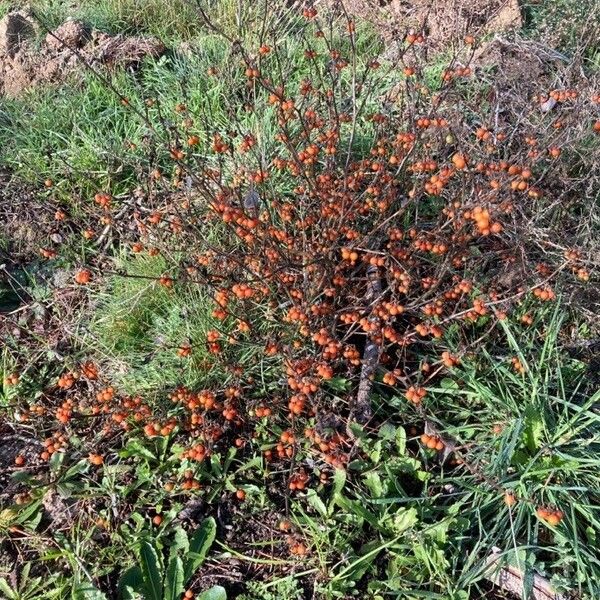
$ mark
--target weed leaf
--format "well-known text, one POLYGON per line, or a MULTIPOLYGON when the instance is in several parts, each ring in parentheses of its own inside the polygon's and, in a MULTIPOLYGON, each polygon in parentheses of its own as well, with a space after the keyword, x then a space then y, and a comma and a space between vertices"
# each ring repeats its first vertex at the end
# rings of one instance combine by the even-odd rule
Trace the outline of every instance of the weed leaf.
POLYGON ((135 596, 133 591, 142 589, 143 585, 143 576, 140 567, 136 565, 126 570, 121 576, 118 583, 118 597, 122 600, 134 600, 135 596))
POLYGON ((185 564, 184 572, 185 580, 189 579, 202 563, 216 536, 216 523, 213 517, 209 517, 203 521, 190 540, 190 551, 187 557, 185 564))
POLYGON ((90 583, 88 582, 86 583, 82 583, 78 585, 73 587, 71 596, 73 600, 107 600, 107 596, 90 583))
POLYGON ((155 548, 147 541, 143 541, 140 546, 140 562, 144 583, 144 588, 146 591, 146 596, 145 600, 162 600, 162 585, 163 573, 159 558, 155 548))
POLYGON ((0 592, 1 592, 10 600, 16 599, 17 598, 17 594, 12 590, 5 578, 0 578, 0 592))
POLYGON ((184 590, 184 573, 183 562, 180 557, 176 556, 169 561, 169 563, 166 574, 164 600, 179 600, 184 590))
POLYGON ((213 586, 213 587, 205 591, 198 596, 198 600, 227 600, 227 596, 226 591, 222 586, 213 586))

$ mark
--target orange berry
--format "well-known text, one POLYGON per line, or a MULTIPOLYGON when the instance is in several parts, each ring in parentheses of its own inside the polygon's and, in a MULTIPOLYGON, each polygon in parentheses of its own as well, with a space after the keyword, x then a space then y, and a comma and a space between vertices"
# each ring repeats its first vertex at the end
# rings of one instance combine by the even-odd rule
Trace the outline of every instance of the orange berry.
POLYGON ((76 283, 83 285, 84 285, 90 282, 91 278, 91 273, 88 269, 85 269, 81 270, 77 273, 76 274, 74 278, 76 283))
POLYGON ((556 527, 560 522, 561 520, 561 516, 560 518, 557 513, 553 513, 549 515, 548 516, 546 520, 550 526, 556 527))
POLYGON ((98 466, 103 464, 104 460, 102 456, 98 454, 95 454, 91 453, 88 458, 89 462, 93 465, 98 466))
POLYGON ((540 508, 537 511, 538 516, 547 522, 550 526, 556 527, 562 520, 564 516, 563 512, 559 510, 555 510, 540 508))
POLYGON ((453 155, 452 160, 452 161, 454 165, 457 169, 461 170, 465 168, 467 163, 465 158, 462 154, 458 153, 453 155))
POLYGON ((280 521, 279 526, 280 531, 288 531, 292 529, 292 524, 289 520, 283 519, 285 520, 280 521))
POLYGON ((537 516, 543 520, 546 520, 551 513, 552 512, 543 507, 539 507, 536 511, 537 516))

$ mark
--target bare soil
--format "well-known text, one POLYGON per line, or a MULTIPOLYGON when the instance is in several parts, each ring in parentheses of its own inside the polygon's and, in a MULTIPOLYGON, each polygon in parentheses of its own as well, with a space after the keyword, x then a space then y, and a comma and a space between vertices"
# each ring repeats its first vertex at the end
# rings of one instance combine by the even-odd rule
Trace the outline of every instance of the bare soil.
MULTIPOLYGON (((412 29, 416 32, 423 32, 427 37, 431 46, 440 48, 450 45, 453 40, 466 34, 503 32, 521 27, 523 23, 518 0, 374 0, 345 0, 344 7, 349 15, 360 17, 374 24, 390 42, 396 40, 399 34, 405 34, 407 30, 412 29)), ((320 0, 324 4, 336 5, 336 0, 320 0)))
POLYGON ((0 96, 17 97, 26 90, 40 83, 59 82, 83 62, 96 66, 131 66, 137 64, 146 57, 157 57, 165 51, 165 45, 157 38, 117 35, 111 35, 91 29, 78 20, 68 20, 53 31, 47 32, 41 44, 34 43, 43 32, 39 24, 25 11, 14 11, 6 15, 0 22, 0 96))

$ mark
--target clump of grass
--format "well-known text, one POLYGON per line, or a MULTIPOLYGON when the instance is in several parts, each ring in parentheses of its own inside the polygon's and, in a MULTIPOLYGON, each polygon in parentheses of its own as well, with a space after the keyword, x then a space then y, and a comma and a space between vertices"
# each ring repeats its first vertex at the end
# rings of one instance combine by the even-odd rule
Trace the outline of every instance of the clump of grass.
MULTIPOLYGON (((85 185, 78 186, 78 191, 84 195, 98 189, 93 181, 113 180, 131 184, 133 174, 125 148, 125 142, 139 140, 142 129, 139 123, 128 118, 118 98, 90 73, 70 78, 71 87, 68 93, 65 88, 51 87, 26 94, 24 98, 8 102, 5 106, 5 118, 0 131, 0 136, 3 140, 2 159, 5 165, 25 181, 41 183, 45 178, 60 182, 57 189, 67 197, 74 187, 69 182, 78 181, 85 185)), ((131 84, 124 74, 116 74, 113 80, 125 93, 131 84)))
POLYGON ((76 4, 65 0, 54 0, 50 2, 42 0, 34 0, 28 4, 24 2, 7 2, 7 9, 29 5, 47 27, 53 29, 69 18, 79 19, 96 29, 112 33, 121 33, 127 35, 151 35, 159 38, 168 44, 175 44, 192 38, 198 35, 197 16, 193 3, 186 0, 173 0, 169 2, 161 2, 157 0, 84 0, 76 4))
POLYGON ((185 285, 173 290, 161 286, 155 279, 166 273, 167 265, 162 257, 136 256, 119 261, 118 268, 124 275, 112 275, 94 297, 96 305, 91 323, 83 325, 82 346, 91 356, 95 356, 105 372, 118 374, 116 384, 128 394, 144 394, 150 391, 158 395, 179 385, 195 388, 206 385, 218 377, 205 344, 206 334, 214 325, 207 293, 196 285, 185 285), (178 357, 178 349, 188 346, 192 349, 191 356, 178 357))
POLYGON ((599 48, 597 42, 594 38, 600 21, 600 10, 595 0, 582 0, 578 2, 571 2, 567 0, 543 0, 536 2, 525 2, 522 9, 525 16, 525 30, 533 37, 569 54, 575 53, 579 49, 587 46, 586 55, 591 58, 598 54, 599 48))
POLYGON ((0 19, 2 19, 12 8, 12 3, 8 0, 3 0, 1 1, 0 2, 0 19))
POLYGON ((186 0, 174 0, 166 3, 159 0, 104 0, 97 2, 87 0, 82 3, 80 10, 82 17, 98 28, 113 32, 132 34, 155 35, 167 43, 188 40, 198 35, 197 16, 193 3, 186 0))
MULTIPOLYGON (((600 465, 589 452, 596 445, 600 422, 593 409, 600 395, 585 379, 587 364, 567 357, 561 349, 559 337, 563 320, 558 309, 538 316, 537 322, 528 327, 512 320, 501 321, 502 331, 494 352, 487 348, 463 363, 436 393, 430 410, 435 419, 438 414, 440 427, 463 449, 460 455, 466 463, 476 466, 470 473, 445 477, 445 481, 464 488, 461 514, 470 519, 474 527, 478 522, 492 524, 478 531, 481 551, 495 546, 507 549, 518 542, 529 547, 526 553, 515 547, 513 560, 521 561, 521 569, 535 568, 536 564, 543 563, 539 570, 548 569, 578 582, 580 593, 594 594, 594 586, 584 573, 596 572, 598 567, 591 551, 582 542, 583 531, 598 520, 598 511, 593 507, 600 492, 599 482, 595 474, 600 465), (553 544, 548 538, 544 522, 536 517, 534 510, 538 506, 558 507, 566 514, 553 544), (504 493, 512 494, 517 504, 508 511, 501 500, 504 493), (514 358, 519 360, 523 372, 515 371, 514 358)), ((465 586, 478 572, 475 566, 473 571, 465 571, 463 575, 465 586)), ((558 588, 569 589, 563 578, 557 574, 555 581, 558 588)))

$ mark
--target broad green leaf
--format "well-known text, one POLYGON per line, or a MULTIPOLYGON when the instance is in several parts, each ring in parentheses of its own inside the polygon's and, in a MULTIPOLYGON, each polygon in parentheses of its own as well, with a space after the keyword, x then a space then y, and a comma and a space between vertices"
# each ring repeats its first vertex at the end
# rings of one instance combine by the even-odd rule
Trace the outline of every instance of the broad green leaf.
POLYGON ((440 387, 444 389, 444 390, 453 389, 459 389, 459 387, 458 383, 454 380, 450 378, 443 378, 440 382, 440 387))
POLYGON ((368 453, 369 456, 374 463, 377 464, 381 461, 382 447, 382 440, 377 440, 373 445, 371 450, 368 453))
POLYGON ((384 490, 381 478, 377 472, 373 471, 367 473, 364 478, 366 486, 368 487, 372 498, 379 498, 383 496, 384 490))
POLYGON ((125 448, 124 448, 119 452, 119 456, 126 458, 132 456, 139 456, 145 458, 149 460, 156 460, 157 458, 151 451, 140 443, 140 441, 134 439, 129 441, 125 448))
POLYGON ((406 451, 406 442, 407 438, 405 429, 402 427, 398 427, 396 431, 395 437, 395 441, 397 449, 399 455, 404 455, 406 451))
POLYGON ((216 536, 216 523, 213 517, 209 517, 203 521, 190 540, 190 550, 185 560, 184 575, 186 582, 192 576, 202 563, 216 536))
POLYGON ((346 482, 346 471, 342 469, 336 469, 333 476, 333 495, 340 494, 344 487, 346 482))
POLYGON ((594 528, 588 526, 585 531, 586 535, 586 537, 590 543, 590 544, 595 545, 596 545, 597 539, 597 534, 594 528))
POLYGON ((416 473, 421 465, 421 463, 416 458, 405 456, 403 457, 392 457, 385 461, 383 466, 390 477, 394 477, 400 473, 416 473))
POLYGON ((319 497, 316 492, 316 491, 312 489, 308 491, 306 498, 309 504, 323 517, 327 517, 328 515, 327 509, 325 505, 319 497))
POLYGON ((367 435, 361 425, 355 422, 353 422, 349 424, 349 428, 353 435, 360 440, 366 440, 368 436, 367 435))
POLYGON ((124 572, 121 576, 118 583, 118 597, 122 600, 132 600, 135 598, 134 591, 141 591, 143 587, 143 576, 140 567, 136 565, 131 567, 124 572))
POLYGON ((41 520, 42 516, 41 505, 41 500, 38 500, 31 503, 21 510, 19 510, 16 522, 22 524, 27 524, 32 530, 38 525, 41 520))
POLYGON ((417 511, 415 508, 403 508, 398 510, 393 519, 392 524, 392 528, 395 534, 399 534, 412 527, 418 522, 417 511))
POLYGON ((81 583, 73 587, 71 594, 72 600, 107 600, 107 596, 92 584, 88 582, 84 583, 81 583))
POLYGON ((366 471, 372 467, 372 464, 368 461, 360 459, 355 459, 348 464, 348 470, 360 472, 366 471))
POLYGON ((86 471, 89 469, 89 463, 86 459, 85 461, 80 461, 68 469, 65 475, 66 479, 73 477, 86 471))
POLYGON ((447 537, 448 531, 451 526, 454 522, 454 518, 444 518, 435 524, 428 527, 423 531, 424 535, 434 540, 440 544, 445 544, 447 541, 447 537))
POLYGON ((144 581, 145 596, 145 600, 163 600, 162 595, 163 587, 162 583, 163 579, 163 571, 161 566, 159 557, 155 548, 147 541, 143 541, 140 546, 140 565, 144 581))
POLYGON ((525 443, 530 452, 535 452, 541 446, 544 428, 543 420, 538 410, 533 407, 528 407, 526 411, 525 443))
POLYGON ((121 600, 138 600, 141 598, 141 594, 136 591, 135 589, 128 585, 125 585, 119 592, 118 598, 121 600))
POLYGON ((184 573, 183 562, 180 557, 176 556, 169 561, 165 579, 164 596, 164 600, 179 600, 184 592, 184 573))
POLYGON ((343 392, 347 391, 350 387, 349 381, 345 378, 339 377, 335 377, 327 381, 327 387, 328 387, 336 391, 343 392))
POLYGON ((162 460, 166 459, 167 452, 170 441, 170 436, 159 436, 153 438, 156 448, 156 456, 162 460))
POLYGON ((170 547, 170 559, 181 550, 184 555, 189 552, 189 539, 186 531, 179 525, 175 530, 173 542, 170 547))
POLYGON ((55 473, 59 471, 64 461, 65 457, 65 452, 55 452, 50 459, 49 465, 51 472, 55 473))
POLYGON ((17 595, 12 589, 9 585, 5 578, 0 578, 0 592, 1 592, 9 599, 7 600, 12 600, 17 598, 17 595))
POLYGON ((221 458, 219 454, 215 453, 210 456, 210 465, 212 473, 219 477, 223 474, 223 470, 221 466, 221 458))
POLYGON ((227 600, 227 595, 226 591, 223 587, 219 586, 213 586, 213 587, 203 592, 198 596, 197 595, 197 600, 227 600))
POLYGON ((11 475, 11 479, 16 482, 23 483, 28 483, 32 481, 33 480, 33 476, 29 472, 25 471, 17 471, 11 475))
POLYGON ((396 434, 396 427, 390 423, 384 423, 380 428, 378 432, 378 437, 383 440, 389 441, 393 440, 396 434))
POLYGON ((130 517, 138 527, 138 528, 142 528, 146 525, 146 521, 145 517, 138 512, 133 512, 130 517))

